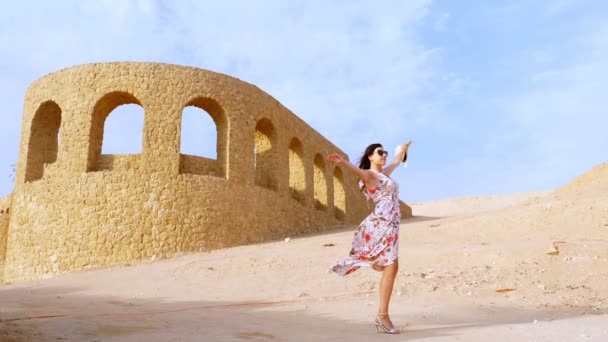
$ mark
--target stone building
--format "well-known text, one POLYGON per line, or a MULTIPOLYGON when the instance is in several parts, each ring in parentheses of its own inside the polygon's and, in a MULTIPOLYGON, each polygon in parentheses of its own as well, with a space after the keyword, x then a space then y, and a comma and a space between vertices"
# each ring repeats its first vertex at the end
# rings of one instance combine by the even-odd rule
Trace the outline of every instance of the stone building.
MULTIPOLYGON (((151 63, 104 63, 75 66, 47 75, 33 83, 26 92, 21 137, 14 192, 0 200, 0 262, 4 259, 4 282, 12 282, 43 278, 64 272, 122 264, 275 239, 359 222, 369 211, 352 175, 326 161, 329 153, 344 153, 273 98, 255 86, 229 76, 190 67, 151 63), (135 104, 143 107, 144 117, 141 153, 124 155, 101 154, 106 119, 119 105, 135 104), (213 159, 180 153, 182 112, 188 106, 198 107, 211 117, 217 129, 217 157, 213 159)), ((402 202, 403 216, 411 216, 411 210, 402 202)))

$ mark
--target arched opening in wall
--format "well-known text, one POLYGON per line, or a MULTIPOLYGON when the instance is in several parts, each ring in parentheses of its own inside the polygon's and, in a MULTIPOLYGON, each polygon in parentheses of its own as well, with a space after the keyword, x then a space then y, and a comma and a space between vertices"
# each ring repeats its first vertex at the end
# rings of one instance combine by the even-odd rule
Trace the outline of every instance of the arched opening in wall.
POLYGON ((254 169, 255 167, 255 184, 276 191, 278 182, 277 181, 276 171, 278 168, 276 150, 276 133, 273 125, 271 121, 265 118, 258 121, 255 132, 254 169))
POLYGON ((219 177, 225 177, 226 163, 226 156, 228 128, 228 122, 225 111, 215 100, 204 97, 199 97, 187 103, 182 112, 180 138, 180 173, 189 174, 209 175, 219 177))
POLYGON ((334 189, 334 197, 335 217, 339 220, 344 220, 346 211, 346 197, 344 187, 344 177, 342 171, 339 167, 336 167, 334 171, 333 181, 334 189))
POLYGON ((180 151, 181 154, 196 156, 217 160, 217 131, 215 123, 209 114, 202 109, 194 106, 187 106, 182 112, 180 151))
POLYGON ((297 138, 293 138, 290 143, 289 148, 289 185, 291 196, 299 202, 304 204, 305 200, 306 182, 305 174, 305 170, 303 162, 303 151, 301 142, 297 138))
POLYGON ((104 138, 102 144, 102 155, 119 154, 140 154, 142 150, 142 142, 144 113, 143 106, 136 104, 125 104, 117 107, 108 114, 104 126, 104 138))
POLYGON ((139 100, 127 92, 112 92, 102 97, 96 104, 93 111, 92 122, 89 137, 88 171, 95 171, 119 169, 139 169, 140 158, 143 143, 142 139, 143 135, 144 110, 139 100))
POLYGON ((314 192, 315 208, 321 210, 326 210, 328 205, 327 184, 325 172, 325 163, 323 158, 320 154, 316 154, 314 158, 314 192))
POLYGON ((57 156, 59 143, 59 131, 61 123, 61 109, 54 101, 47 101, 41 104, 34 115, 31 125, 26 164, 25 181, 29 182, 37 180, 43 177, 45 165, 53 163, 57 160, 57 156))

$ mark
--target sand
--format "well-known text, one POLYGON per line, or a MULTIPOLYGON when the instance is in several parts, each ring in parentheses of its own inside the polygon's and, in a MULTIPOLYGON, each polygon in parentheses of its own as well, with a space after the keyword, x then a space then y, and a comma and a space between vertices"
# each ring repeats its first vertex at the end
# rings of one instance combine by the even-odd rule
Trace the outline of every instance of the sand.
POLYGON ((391 304, 391 318, 406 331, 396 336, 377 334, 371 322, 377 309, 377 284, 380 274, 370 269, 362 269, 346 277, 327 273, 330 264, 348 253, 354 226, 345 227, 322 234, 291 237, 290 242, 279 241, 188 255, 179 258, 117 268, 66 274, 55 278, 0 287, 0 341, 366 341, 383 339, 399 341, 608 341, 608 164, 603 164, 554 191, 493 196, 466 197, 412 204, 414 218, 402 221, 400 239, 400 267, 391 304))

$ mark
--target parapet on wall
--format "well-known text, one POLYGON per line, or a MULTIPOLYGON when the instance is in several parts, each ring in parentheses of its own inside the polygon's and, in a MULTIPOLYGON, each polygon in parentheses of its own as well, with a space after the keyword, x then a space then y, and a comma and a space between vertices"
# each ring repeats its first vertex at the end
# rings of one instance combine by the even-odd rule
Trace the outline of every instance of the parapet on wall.
POLYGON ((47 75, 32 84, 26 94, 15 189, 12 195, 4 280, 13 282, 49 276, 63 272, 172 256, 186 252, 198 251, 263 241, 311 231, 318 231, 345 223, 358 223, 368 212, 364 198, 359 193, 354 176, 326 161, 325 156, 331 153, 344 153, 270 96, 254 86, 231 77, 195 68, 155 63, 107 63, 76 66, 47 75), (143 107, 144 117, 141 155, 101 155, 106 118, 122 104, 135 104, 143 107), (189 106, 199 107, 210 116, 217 128, 217 158, 212 159, 180 153, 182 111, 189 106))

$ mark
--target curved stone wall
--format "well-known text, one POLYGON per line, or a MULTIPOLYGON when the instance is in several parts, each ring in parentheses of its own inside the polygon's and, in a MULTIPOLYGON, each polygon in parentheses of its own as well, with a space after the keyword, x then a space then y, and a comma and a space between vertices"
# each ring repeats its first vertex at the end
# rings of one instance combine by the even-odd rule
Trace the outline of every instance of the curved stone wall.
POLYGON ((344 153, 270 96, 255 86, 225 75, 189 67, 151 63, 105 63, 76 66, 50 74, 34 82, 26 92, 19 159, 10 209, 4 280, 12 282, 50 276, 63 272, 173 256, 178 254, 263 241, 311 231, 319 231, 343 223, 357 223, 369 212, 364 199, 358 191, 354 177, 324 160, 328 153, 344 153), (142 153, 134 155, 101 155, 105 120, 115 108, 124 104, 135 104, 144 108, 142 153), (180 153, 182 111, 188 106, 200 107, 211 117, 217 128, 217 159, 212 159, 180 153))

